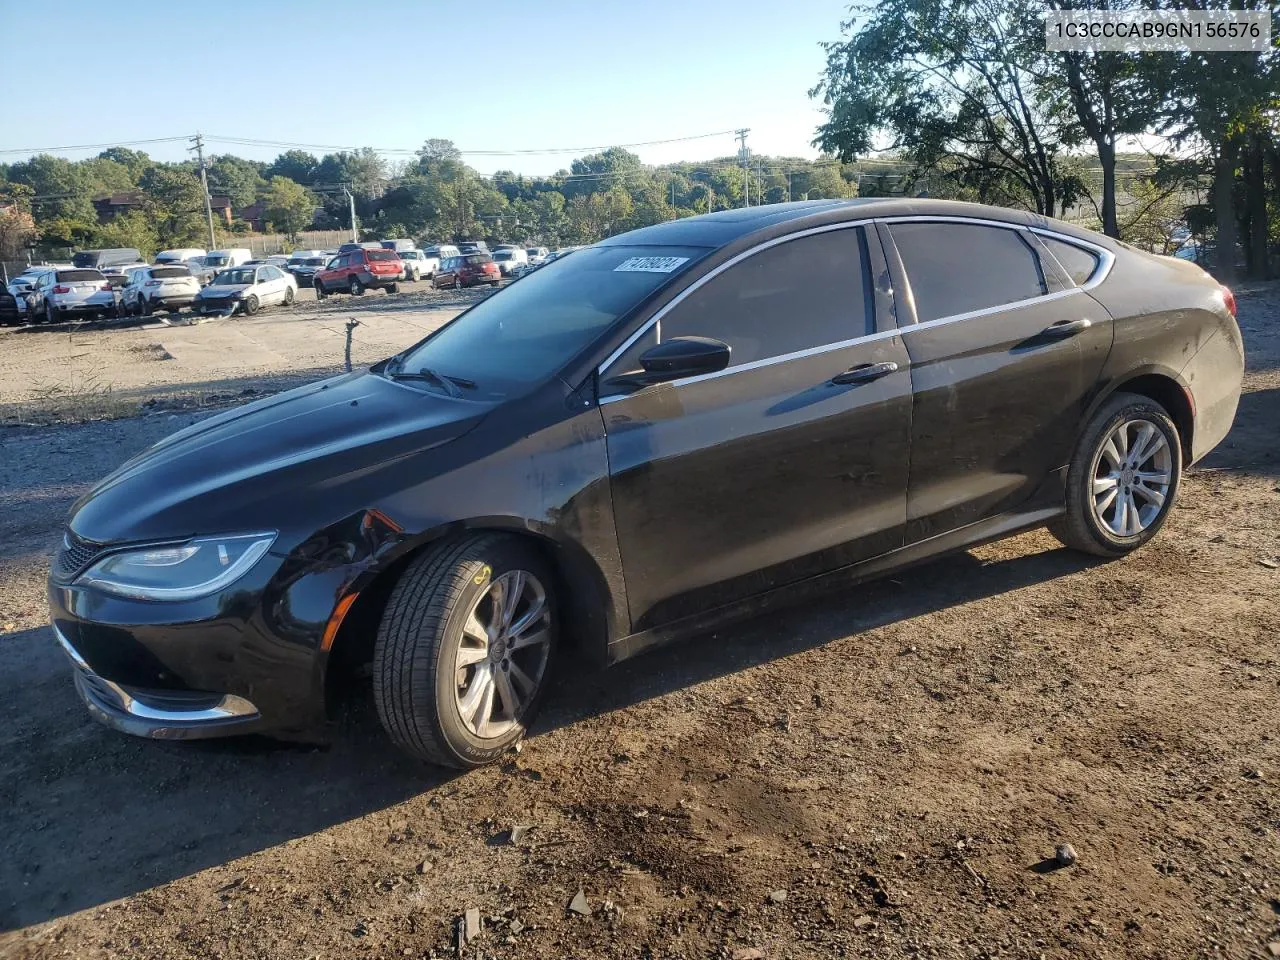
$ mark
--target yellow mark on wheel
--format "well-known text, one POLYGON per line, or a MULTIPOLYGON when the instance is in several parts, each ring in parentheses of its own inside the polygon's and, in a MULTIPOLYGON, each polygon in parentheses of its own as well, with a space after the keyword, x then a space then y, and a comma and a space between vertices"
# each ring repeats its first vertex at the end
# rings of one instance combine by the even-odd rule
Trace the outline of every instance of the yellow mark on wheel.
POLYGON ((491 567, 486 564, 481 569, 473 578, 476 585, 481 585, 485 583, 490 579, 492 572, 491 567))

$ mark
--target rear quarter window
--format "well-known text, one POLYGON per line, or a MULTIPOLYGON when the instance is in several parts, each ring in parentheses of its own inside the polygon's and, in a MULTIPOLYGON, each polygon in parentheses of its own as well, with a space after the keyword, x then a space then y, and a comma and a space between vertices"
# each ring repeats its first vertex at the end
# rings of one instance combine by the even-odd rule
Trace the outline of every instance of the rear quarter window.
POLYGON ((1100 258, 1096 253, 1067 242, 1040 235, 1041 240, 1077 286, 1085 284, 1098 269, 1100 258))

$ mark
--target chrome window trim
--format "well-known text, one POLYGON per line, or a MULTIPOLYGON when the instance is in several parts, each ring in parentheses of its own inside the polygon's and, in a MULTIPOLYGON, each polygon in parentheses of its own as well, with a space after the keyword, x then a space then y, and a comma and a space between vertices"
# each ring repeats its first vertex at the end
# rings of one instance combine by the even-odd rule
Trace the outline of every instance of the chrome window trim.
MULTIPOLYGON (((903 215, 871 218, 825 225, 774 238, 742 252, 700 278, 665 305, 621 344, 597 369, 598 377, 667 313, 704 284, 754 254, 794 239, 838 230, 901 222, 929 222, 960 223, 1031 232, 1083 248, 1099 256, 1099 266, 1085 284, 1027 299, 942 317, 922 323, 916 323, 774 357, 770 357, 714 372, 669 381, 667 385, 677 387, 849 347, 857 344, 876 341, 996 313, 1064 298, 1093 288, 1106 279, 1115 262, 1115 255, 1101 246, 1047 229, 1003 221, 961 216, 939 215, 903 215)), ((607 395, 597 400, 600 406, 633 396, 639 391, 607 395)))

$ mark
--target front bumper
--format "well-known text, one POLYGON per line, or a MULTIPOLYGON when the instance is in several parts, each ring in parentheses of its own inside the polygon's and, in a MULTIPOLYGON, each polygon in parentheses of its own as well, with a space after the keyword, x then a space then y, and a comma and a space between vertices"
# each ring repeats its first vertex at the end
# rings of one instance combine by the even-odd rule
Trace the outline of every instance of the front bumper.
POLYGON ((191 691, 140 690, 112 682, 96 674, 55 624, 52 628, 55 638, 73 665, 76 689, 94 719, 112 728, 132 735, 165 740, 196 739, 251 732, 261 725, 261 716, 256 706, 243 697, 231 694, 202 693, 191 691))

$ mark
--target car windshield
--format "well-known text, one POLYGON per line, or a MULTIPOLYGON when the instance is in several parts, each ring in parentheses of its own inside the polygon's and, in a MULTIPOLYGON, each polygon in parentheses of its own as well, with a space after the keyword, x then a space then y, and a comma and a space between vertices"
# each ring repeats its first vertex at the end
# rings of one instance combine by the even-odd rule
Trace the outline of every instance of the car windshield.
POLYGON ((78 270, 65 270, 57 272, 56 276, 57 282, 73 282, 96 281, 100 282, 105 279, 103 274, 99 270, 85 269, 78 270))
POLYGON ((214 281, 214 285, 242 285, 254 283, 254 268, 234 268, 218 273, 214 281))
POLYGON ((167 267, 150 270, 152 278, 157 279, 185 277, 191 276, 190 271, 184 267, 167 267))
POLYGON ((405 354, 395 370, 411 374, 427 368, 444 376, 464 377, 475 382, 475 397, 495 400, 520 395, 575 357, 583 348, 656 290, 677 278, 708 251, 701 247, 605 246, 588 248, 531 274, 484 300, 405 354))
POLYGON ((497 251, 493 255, 493 260, 498 261, 507 261, 512 259, 514 255, 512 251, 497 251))
POLYGON ((208 255, 205 259, 206 266, 217 267, 226 266, 230 261, 230 257, 226 255, 208 255))
POLYGON ((462 257, 463 262, 470 265, 477 265, 492 262, 493 258, 487 254, 475 253, 469 254, 462 257))
POLYGON ((309 266, 323 266, 327 263, 327 259, 322 257, 313 257, 305 259, 305 264, 309 266))
POLYGON ((390 250, 378 249, 371 249, 366 251, 366 256, 369 261, 393 261, 399 259, 396 253, 390 250))
POLYGON ((405 260, 417 259, 418 255, 416 251, 403 251, 399 253, 400 259, 405 260))

